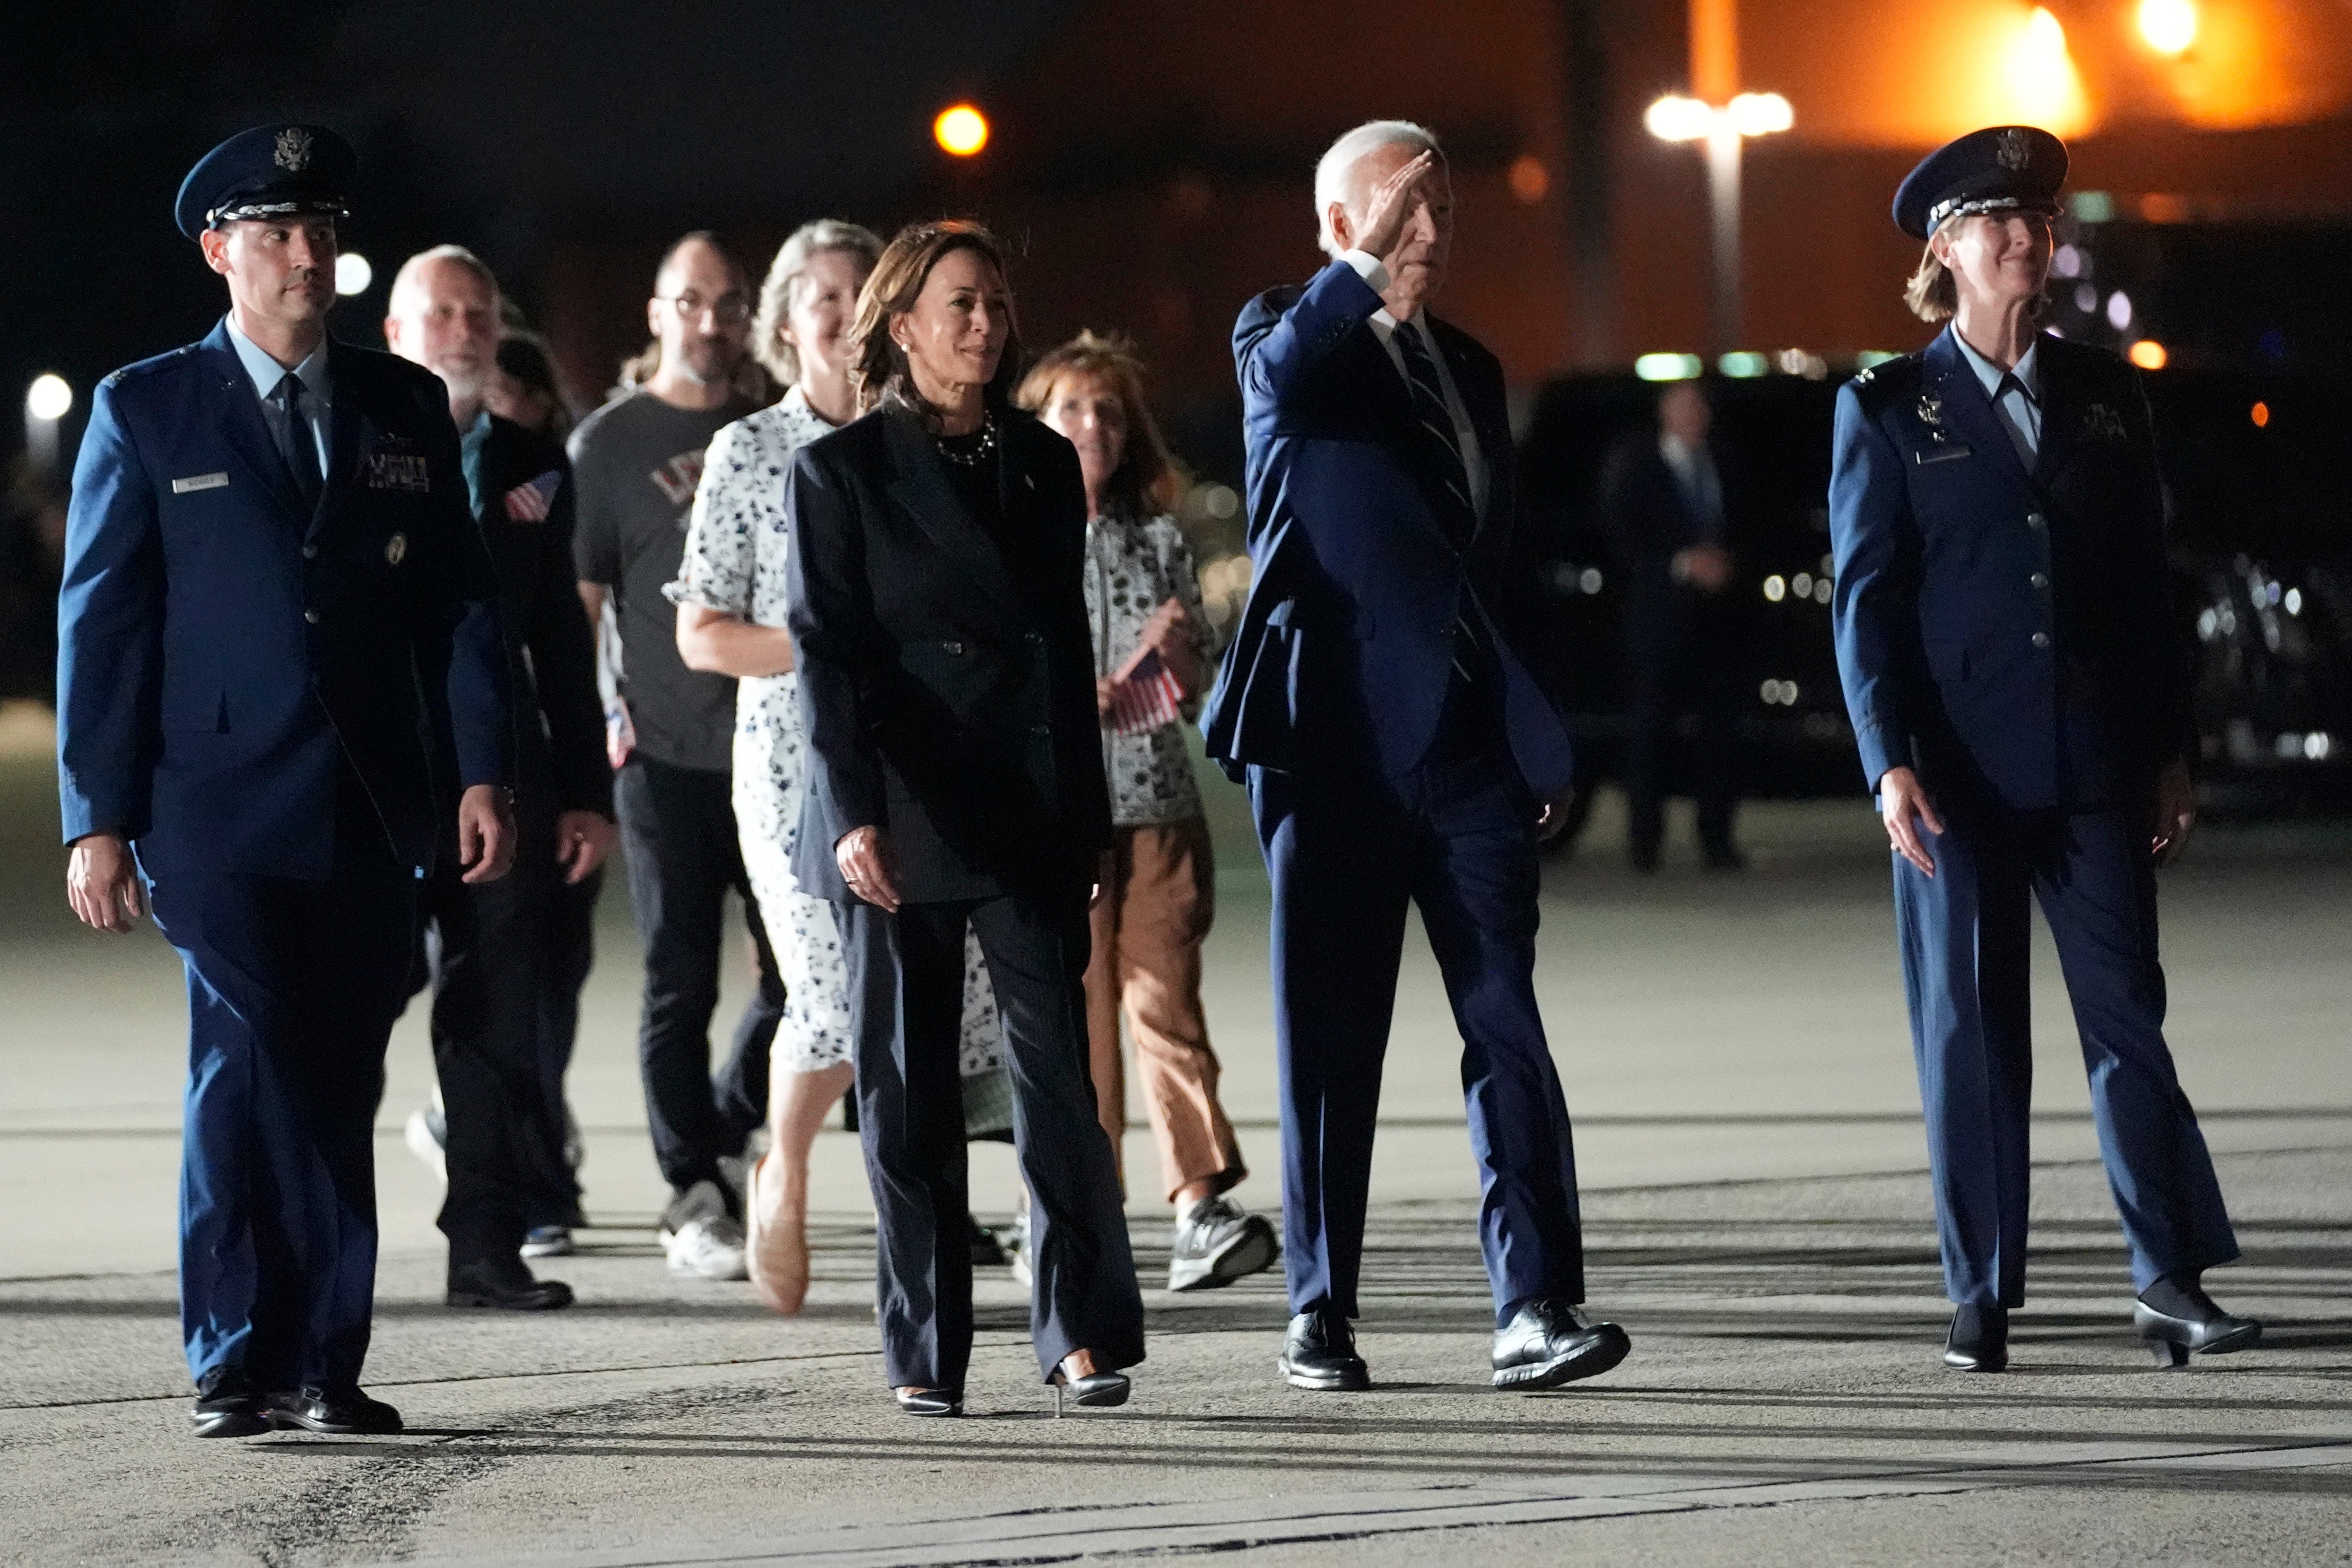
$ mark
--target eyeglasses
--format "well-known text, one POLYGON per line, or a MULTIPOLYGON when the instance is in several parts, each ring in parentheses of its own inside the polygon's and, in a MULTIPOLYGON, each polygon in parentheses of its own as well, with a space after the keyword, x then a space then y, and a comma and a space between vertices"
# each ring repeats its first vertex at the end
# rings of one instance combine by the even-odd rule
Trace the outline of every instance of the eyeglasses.
POLYGON ((739 292, 730 292, 713 300, 707 300, 696 293, 690 291, 676 296, 656 298, 657 301, 671 305, 682 320, 691 321, 709 310, 719 324, 730 326, 740 324, 749 320, 751 312, 748 297, 739 292))

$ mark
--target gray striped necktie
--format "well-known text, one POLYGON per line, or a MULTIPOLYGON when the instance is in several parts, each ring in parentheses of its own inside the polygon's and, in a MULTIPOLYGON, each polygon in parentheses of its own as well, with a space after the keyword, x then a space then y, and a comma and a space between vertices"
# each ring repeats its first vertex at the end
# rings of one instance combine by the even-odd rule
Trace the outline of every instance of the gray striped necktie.
MULTIPOLYGON (((1446 404, 1438 368, 1419 328, 1402 321, 1391 334, 1405 366, 1414 410, 1430 464, 1454 505, 1439 521, 1456 548, 1466 550, 1476 532, 1476 515, 1452 415, 1446 404)), ((1456 620, 1454 669, 1465 681, 1475 681, 1475 667, 1483 662, 1483 642, 1475 618, 1465 607, 1456 620)))

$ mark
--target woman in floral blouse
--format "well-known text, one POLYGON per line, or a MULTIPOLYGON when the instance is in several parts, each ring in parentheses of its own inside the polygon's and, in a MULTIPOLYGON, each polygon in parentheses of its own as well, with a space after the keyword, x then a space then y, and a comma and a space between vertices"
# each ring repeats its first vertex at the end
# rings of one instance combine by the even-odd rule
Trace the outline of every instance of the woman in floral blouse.
POLYGON ((1170 1289, 1212 1289, 1268 1267, 1279 1254, 1272 1226, 1225 1195, 1247 1175, 1233 1130, 1217 1097, 1219 1063, 1209 1040, 1201 994, 1202 946, 1213 917, 1213 851, 1184 734, 1183 714, 1195 710, 1209 680, 1209 629, 1190 552, 1170 511, 1181 480, 1144 403, 1139 363, 1125 343, 1087 333, 1045 356, 1024 380, 1016 400, 1075 444, 1090 510, 1085 590, 1096 646, 1098 701, 1116 834, 1111 877, 1093 912, 1093 959, 1086 978, 1092 1072, 1100 1120, 1117 1151, 1127 1124, 1120 1032, 1122 1008, 1133 1034, 1143 1097, 1159 1147, 1164 1188, 1177 1213, 1170 1289))
MULTIPOLYGON (((810 1279, 805 1226, 809 1155, 817 1131, 853 1080, 845 972, 832 906, 799 891, 789 869, 805 789, 805 744, 791 638, 785 628, 786 477, 795 449, 857 416, 848 332, 860 290, 882 247, 866 228, 821 219, 799 228, 781 248, 763 282, 753 330, 752 350, 787 391, 782 401, 720 429, 709 447, 677 579, 665 592, 677 606, 677 641, 688 667, 739 678, 731 788, 744 860, 789 996, 772 1055, 769 1152, 749 1171, 746 1215, 748 1274, 762 1299, 777 1312, 797 1312, 810 1279)), ((961 1068, 968 1079, 1002 1068, 1002 1033, 992 993, 973 945, 967 952, 961 1068)))

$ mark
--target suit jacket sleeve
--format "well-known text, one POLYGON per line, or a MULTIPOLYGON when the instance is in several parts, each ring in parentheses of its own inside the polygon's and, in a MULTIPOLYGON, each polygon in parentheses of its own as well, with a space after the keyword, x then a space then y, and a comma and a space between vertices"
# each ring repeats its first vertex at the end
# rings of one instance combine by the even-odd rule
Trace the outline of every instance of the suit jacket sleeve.
POLYGON ((99 386, 74 475, 59 598, 58 729, 62 830, 65 842, 108 830, 136 839, 149 830, 152 773, 158 751, 164 577, 159 518, 153 489, 121 416, 110 381, 99 386))
POLYGON ((445 680, 428 683, 425 697, 436 725, 446 724, 457 765, 459 788, 512 784, 513 740, 508 658, 499 618, 497 568, 471 508, 457 436, 438 380, 430 378, 414 392, 425 407, 429 447, 427 459, 433 495, 441 498, 434 510, 435 540, 418 624, 419 668, 446 670, 445 680))
POLYGON ((1832 620, 1839 670, 1866 779, 1873 789, 1889 768, 1913 765, 1912 687, 1922 676, 1917 652, 1917 552, 1901 452, 1871 416, 1853 384, 1846 385, 1837 398, 1830 509, 1835 570, 1832 620))
POLYGON ((881 761, 873 739, 869 673, 877 627, 866 578, 863 533, 856 502, 808 447, 794 455, 786 497, 792 538, 787 564, 788 624, 795 652, 803 716, 809 738, 809 818, 803 826, 803 837, 815 830, 826 850, 857 826, 887 825, 887 803, 881 761))
POLYGON ((606 757, 602 704, 597 689, 593 637, 578 605, 573 563, 577 488, 567 462, 558 458, 555 466, 562 477, 543 525, 549 531, 546 544, 535 556, 539 577, 530 596, 530 623, 522 630, 549 733, 559 809, 595 811, 610 818, 614 814, 612 773, 606 757))
POLYGON ((1346 260, 1335 259, 1316 276, 1292 304, 1278 312, 1262 300, 1244 310, 1235 328, 1234 352, 1244 399, 1253 410, 1278 411, 1307 384, 1317 369, 1353 329, 1381 309, 1381 299, 1346 260))

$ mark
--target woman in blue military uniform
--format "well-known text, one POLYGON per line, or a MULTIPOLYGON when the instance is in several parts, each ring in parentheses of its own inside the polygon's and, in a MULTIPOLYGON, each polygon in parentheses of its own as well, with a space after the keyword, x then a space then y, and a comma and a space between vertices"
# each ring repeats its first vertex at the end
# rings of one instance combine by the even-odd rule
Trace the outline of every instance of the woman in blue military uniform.
POLYGON ((186 967, 192 1024, 181 1199, 181 1306, 197 1436, 243 1436, 280 1426, 331 1434, 399 1431, 399 1413, 362 1392, 377 1252, 372 1132, 390 1030, 404 998, 418 900, 452 812, 465 882, 502 876, 513 853, 507 683, 492 564, 472 518, 445 387, 422 366, 329 340, 339 218, 356 171, 350 146, 326 129, 282 124, 241 132, 205 155, 181 187, 177 222, 228 285, 230 311, 204 341, 113 373, 100 386, 76 467, 59 615, 58 751, 69 900, 87 924, 126 932, 148 906, 186 967), (434 789, 430 737, 454 752, 457 798, 434 789))
POLYGON ((2223 1312, 2200 1289, 2200 1272, 2239 1256, 2210 1160, 2164 1038, 2165 984, 2158 955, 2154 868, 2177 851, 2194 820, 2187 653, 2170 604, 2153 426, 2137 372, 2113 353, 2045 334, 2039 326, 2066 149, 2045 131, 2011 125, 1971 132, 1921 162, 1895 195, 1895 223, 1928 247, 1906 298, 1923 319, 1950 323, 1924 351, 1861 374, 1839 394, 1832 492, 1837 657, 1863 761, 1893 847, 1897 924, 1926 1118, 1946 1285, 1956 1310, 1944 1356, 1955 1369, 1994 1372, 2007 1365, 2007 1312, 2024 1300, 2030 1102, 2029 898, 2051 927, 2081 1037, 2104 1161, 2131 1252, 2137 1329, 2170 1364, 2255 1343, 2261 1325, 2223 1312))

